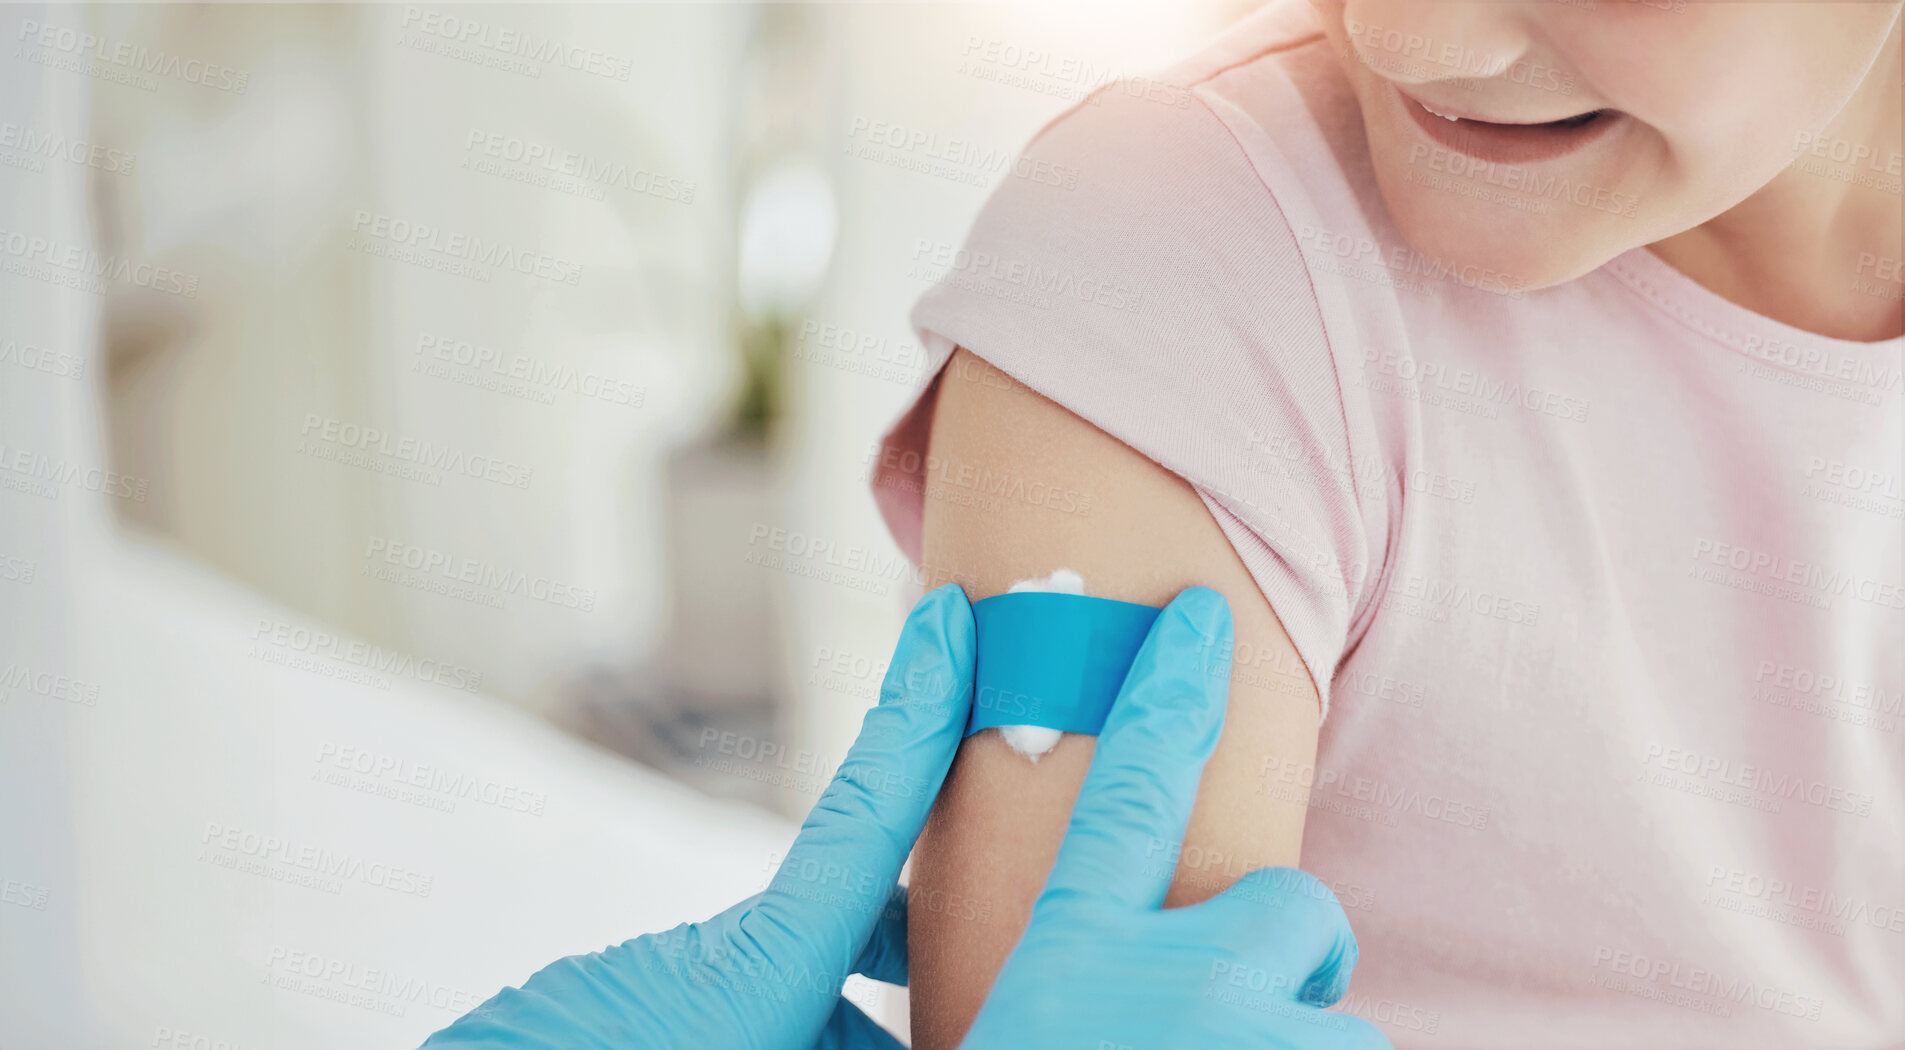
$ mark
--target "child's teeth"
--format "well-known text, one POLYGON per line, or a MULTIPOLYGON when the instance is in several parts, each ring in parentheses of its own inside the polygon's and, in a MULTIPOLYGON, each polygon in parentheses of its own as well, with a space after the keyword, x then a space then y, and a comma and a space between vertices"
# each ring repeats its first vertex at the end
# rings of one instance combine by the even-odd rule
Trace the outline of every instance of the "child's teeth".
POLYGON ((1422 108, 1433 115, 1440 117, 1451 122, 1458 121, 1460 118, 1441 113, 1422 103, 1422 108))

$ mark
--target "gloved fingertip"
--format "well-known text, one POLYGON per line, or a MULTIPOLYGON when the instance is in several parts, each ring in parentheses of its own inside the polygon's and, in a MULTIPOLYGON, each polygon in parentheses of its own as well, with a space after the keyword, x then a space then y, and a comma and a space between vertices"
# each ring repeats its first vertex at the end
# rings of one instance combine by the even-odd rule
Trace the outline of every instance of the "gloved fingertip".
POLYGON ((915 606, 912 616, 917 617, 925 616, 941 623, 947 623, 949 619, 963 616, 970 618, 970 604, 961 586, 955 583, 948 583, 927 592, 915 606))
POLYGON ((1347 993, 1348 987, 1358 956, 1358 947, 1353 935, 1338 938, 1329 957, 1320 964, 1300 991, 1298 997, 1301 1002, 1321 1008, 1327 1008, 1339 1002, 1347 993))
POLYGON ((1170 605, 1179 611, 1191 625, 1204 634, 1214 636, 1229 629, 1231 624, 1231 615, 1227 599, 1222 593, 1208 587, 1194 586, 1183 590, 1170 605))
POLYGON ((1199 654, 1209 663, 1223 663, 1228 670, 1231 659, 1231 601, 1208 587, 1187 587, 1183 593, 1179 593, 1165 609, 1181 619, 1183 631, 1196 635, 1196 645, 1184 647, 1199 654))
POLYGON ((1185 589, 1166 608, 1167 619, 1160 624, 1160 629, 1172 636, 1164 650, 1183 666, 1193 660, 1201 673, 1207 692, 1218 698, 1227 696, 1233 648, 1233 625, 1228 601, 1222 593, 1209 588, 1198 586, 1185 589))
POLYGON ((925 594, 909 614, 878 702, 880 706, 904 703, 937 707, 957 700, 961 684, 968 684, 973 671, 977 637, 972 611, 963 589, 957 584, 945 584, 925 594))

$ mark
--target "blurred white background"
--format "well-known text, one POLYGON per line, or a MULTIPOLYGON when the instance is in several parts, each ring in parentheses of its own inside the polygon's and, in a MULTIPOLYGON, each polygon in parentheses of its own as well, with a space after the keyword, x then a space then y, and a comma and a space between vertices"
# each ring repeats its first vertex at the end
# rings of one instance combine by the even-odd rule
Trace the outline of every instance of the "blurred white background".
POLYGON ((1140 75, 1190 50, 1250 7, 1246 0, 1116 3, 557 6, 13 6, 0 11, 0 860, 0 1048, 163 1046, 408 1046, 544 961, 701 916, 758 887, 872 704, 899 620, 920 590, 881 524, 866 485, 872 444, 925 378, 905 312, 938 272, 924 256, 954 244, 1037 128, 1112 77, 1140 75), (246 836, 300 843, 412 873, 324 885, 246 836))

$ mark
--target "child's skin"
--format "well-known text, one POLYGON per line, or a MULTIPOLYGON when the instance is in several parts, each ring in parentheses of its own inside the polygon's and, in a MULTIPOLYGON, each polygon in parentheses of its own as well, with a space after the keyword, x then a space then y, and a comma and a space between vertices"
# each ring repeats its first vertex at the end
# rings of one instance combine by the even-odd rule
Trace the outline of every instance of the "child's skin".
POLYGON ((1905 331, 1900 297, 1871 294, 1872 287, 1895 289, 1901 259, 1901 3, 1772 3, 1687 0, 1602 0, 1592 3, 1479 0, 1313 0, 1359 100, 1380 189, 1391 213, 1416 250, 1454 264, 1485 266, 1530 289, 1562 284, 1641 244, 1709 290, 1776 320, 1830 337, 1873 342, 1905 331), (1481 188, 1555 176, 1580 186, 1579 201, 1536 212, 1449 190, 1451 176, 1481 188), (1449 125, 1439 142, 1409 111, 1421 103, 1445 115, 1523 126, 1601 111, 1598 133, 1449 125), (1473 131, 1496 163, 1488 168, 1447 143, 1473 131), (1569 143, 1579 143, 1557 157, 1519 159, 1569 143))

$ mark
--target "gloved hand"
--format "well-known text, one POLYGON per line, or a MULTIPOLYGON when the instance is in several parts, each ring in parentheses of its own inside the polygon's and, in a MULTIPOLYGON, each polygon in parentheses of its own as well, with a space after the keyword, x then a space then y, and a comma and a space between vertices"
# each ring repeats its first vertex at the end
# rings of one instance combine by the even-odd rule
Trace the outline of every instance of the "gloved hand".
MULTIPOLYGON (((1156 861, 1180 843, 1197 783, 1222 723, 1229 668, 1212 666, 1211 654, 1230 652, 1229 608, 1217 593, 1193 587, 1159 616, 1110 715, 1046 890, 966 1042, 967 1047, 1170 1047, 1248 1046, 1377 1048, 1389 1045, 1366 1022, 1320 1010, 1341 996, 1354 962, 1355 945, 1334 894, 1305 874, 1285 868, 1254 872, 1220 897, 1186 909, 1159 911, 1172 872, 1156 861)), ((426 1042, 425 1047, 497 1050, 624 1047, 897 1048, 900 1044, 838 995, 847 972, 891 983, 905 982, 905 897, 895 882, 958 747, 970 702, 975 637, 969 605, 956 585, 923 598, 906 623, 876 709, 766 891, 712 919, 549 965, 518 989, 506 989, 426 1042)))
POLYGON ((559 960, 533 975, 520 989, 507 988, 424 1043, 424 1047, 463 1050, 682 1048, 721 1050, 726 1048, 903 1047, 839 994, 850 972, 894 984, 905 984, 905 895, 896 882, 961 741, 970 703, 975 645, 971 608, 959 586, 947 584, 924 597, 907 619, 875 707, 866 715, 860 735, 805 823, 766 891, 707 921, 637 938, 601 952, 559 960))
POLYGON ((1226 708, 1229 670, 1211 657, 1231 652, 1232 628, 1227 602, 1217 592, 1192 587, 1161 613, 1135 660, 1099 739, 1056 862, 1026 927, 961 1046, 967 1050, 1013 1047, 1166 1050, 1173 1048, 1387 1048, 1390 1044, 1373 1026, 1354 1016, 1324 1011, 1344 995, 1358 952, 1342 906, 1328 887, 1296 869, 1258 869, 1211 900, 1180 909, 1160 910, 1174 872, 1157 858, 1177 855, 1204 765, 1214 749, 1226 708))

